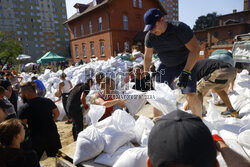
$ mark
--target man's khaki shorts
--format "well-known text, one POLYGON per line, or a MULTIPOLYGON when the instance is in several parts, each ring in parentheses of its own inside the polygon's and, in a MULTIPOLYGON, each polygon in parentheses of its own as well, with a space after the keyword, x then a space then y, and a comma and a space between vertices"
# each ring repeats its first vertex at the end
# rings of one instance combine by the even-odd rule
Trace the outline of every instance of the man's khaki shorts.
POLYGON ((232 67, 228 68, 223 68, 215 70, 213 73, 212 72, 210 76, 206 81, 203 77, 201 80, 200 79, 197 85, 197 91, 198 91, 204 95, 206 93, 211 89, 213 89, 216 91, 222 91, 223 89, 228 87, 231 82, 235 79, 236 75, 236 69, 232 67))

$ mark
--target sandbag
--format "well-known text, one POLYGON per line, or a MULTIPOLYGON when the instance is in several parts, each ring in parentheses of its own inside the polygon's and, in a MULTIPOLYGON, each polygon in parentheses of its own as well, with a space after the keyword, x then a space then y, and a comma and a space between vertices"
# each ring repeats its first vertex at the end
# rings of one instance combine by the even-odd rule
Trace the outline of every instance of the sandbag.
POLYGON ((250 149, 250 130, 245 130, 245 131, 239 134, 238 139, 238 143, 242 146, 246 147, 246 148, 250 149))
POLYGON ((237 140, 239 132, 241 128, 240 126, 232 124, 225 124, 223 125, 218 127, 219 134, 223 139, 236 140, 237 140))
POLYGON ((163 83, 156 83, 155 86, 155 90, 153 91, 149 91, 146 93, 148 102, 154 107, 161 111, 164 115, 165 115, 177 109, 176 102, 175 94, 173 90, 171 90, 171 89, 167 84, 163 83))
POLYGON ((151 130, 147 129, 144 129, 143 134, 142 132, 141 142, 140 143, 142 144, 139 144, 143 147, 147 147, 148 143, 149 133, 150 135, 151 130))
POLYGON ((73 160, 73 164, 76 165, 83 161, 86 161, 91 159, 95 157, 101 153, 103 151, 104 147, 104 142, 103 138, 97 129, 92 125, 93 126, 90 126, 83 131, 78 134, 78 136, 76 144, 76 149, 73 160))
POLYGON ((217 121, 222 118, 218 110, 214 104, 213 105, 212 101, 209 101, 209 106, 207 110, 207 119, 206 117, 207 120, 212 122, 217 121))
POLYGON ((90 111, 88 112, 88 116, 90 117, 92 125, 88 127, 84 130, 78 134, 78 137, 76 143, 76 149, 73 160, 73 164, 79 164, 80 162, 89 160, 95 157, 101 153, 103 151, 104 147, 104 140, 102 136, 98 130, 95 126, 100 118, 102 117, 105 111, 105 107, 104 106, 92 105, 90 105, 90 111))
POLYGON ((147 167, 147 160, 148 156, 147 153, 147 148, 138 147, 136 148, 131 148, 124 152, 116 162, 113 166, 114 167, 147 167))
POLYGON ((133 131, 135 125, 135 121, 133 117, 124 111, 120 110, 116 110, 113 114, 112 117, 113 125, 103 129, 104 130, 101 130, 102 137, 103 135, 105 145, 104 146, 104 152, 112 154, 113 153, 120 147, 126 143, 132 140, 135 136, 134 132, 133 131))
POLYGON ((145 140, 143 139, 142 141, 142 135, 143 137, 144 130, 148 130, 151 131, 151 130, 154 125, 153 121, 150 119, 142 115, 141 114, 137 120, 136 119, 134 131, 135 133, 136 139, 135 137, 135 142, 141 145, 142 144, 141 142, 145 140))
POLYGON ((94 162, 97 163, 102 164, 108 166, 113 166, 115 163, 124 152, 129 149, 134 147, 134 145, 133 144, 129 142, 129 143, 126 144, 121 147, 114 153, 113 154, 105 153, 100 154, 95 160, 94 162))
POLYGON ((138 91, 133 89, 130 89, 126 91, 123 95, 124 98, 130 102, 125 104, 131 115, 133 116, 139 112, 142 107, 146 104, 147 100, 145 98, 145 92, 138 91))

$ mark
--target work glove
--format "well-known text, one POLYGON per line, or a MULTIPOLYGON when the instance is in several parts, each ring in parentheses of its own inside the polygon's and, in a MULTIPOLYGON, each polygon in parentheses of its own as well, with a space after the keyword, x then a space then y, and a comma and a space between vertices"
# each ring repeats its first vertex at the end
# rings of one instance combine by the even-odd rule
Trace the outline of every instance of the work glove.
POLYGON ((181 88, 186 88, 188 81, 191 80, 191 75, 190 77, 191 73, 191 72, 184 70, 183 70, 178 78, 177 86, 181 88))

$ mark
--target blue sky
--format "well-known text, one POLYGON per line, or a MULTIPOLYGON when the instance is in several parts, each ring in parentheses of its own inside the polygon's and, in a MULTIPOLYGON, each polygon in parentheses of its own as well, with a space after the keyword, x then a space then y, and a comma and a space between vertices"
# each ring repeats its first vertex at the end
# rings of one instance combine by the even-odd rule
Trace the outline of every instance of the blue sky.
MULTIPOLYGON (((243 1, 245 0, 179 0, 179 20, 186 23, 187 24, 193 28, 193 24, 194 26, 196 20, 199 16, 209 14, 207 13, 217 12, 217 14, 227 14, 232 13, 233 9, 237 9, 237 11, 242 11, 243 9, 243 1)), ((93 1, 91 0, 66 0, 67 12, 67 16, 69 17, 73 15, 76 11, 74 7, 72 6, 76 3, 87 3, 93 1)))

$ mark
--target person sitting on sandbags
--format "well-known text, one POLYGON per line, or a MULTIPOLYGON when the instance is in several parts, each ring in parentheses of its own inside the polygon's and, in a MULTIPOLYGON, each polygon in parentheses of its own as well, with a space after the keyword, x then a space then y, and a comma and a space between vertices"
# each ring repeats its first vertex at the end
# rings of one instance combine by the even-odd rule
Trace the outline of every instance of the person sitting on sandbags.
POLYGON ((101 88, 101 91, 97 92, 94 96, 93 99, 93 103, 97 105, 101 105, 106 107, 106 110, 104 114, 99 121, 104 119, 108 117, 113 113, 114 109, 114 105, 117 105, 123 108, 125 108, 125 103, 129 103, 128 102, 127 100, 118 98, 114 91, 114 80, 108 77, 104 77, 101 82, 100 84, 101 88))

